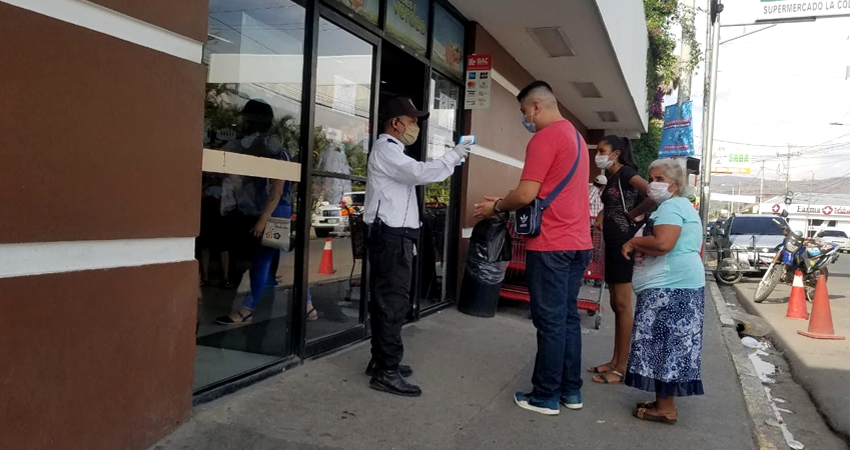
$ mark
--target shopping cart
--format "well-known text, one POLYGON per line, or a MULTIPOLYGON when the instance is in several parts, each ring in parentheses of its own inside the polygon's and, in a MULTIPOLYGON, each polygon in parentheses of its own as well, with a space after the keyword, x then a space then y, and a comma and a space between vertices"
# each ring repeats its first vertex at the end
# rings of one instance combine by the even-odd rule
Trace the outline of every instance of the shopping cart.
MULTIPOLYGON (((587 311, 589 316, 595 316, 594 327, 598 330, 601 326, 603 309, 602 301, 606 287, 604 280, 604 244, 601 231, 591 226, 592 243, 593 247, 590 261, 583 277, 587 280, 600 281, 598 297, 594 299, 578 298, 578 309, 587 311)), ((530 296, 525 275, 526 263, 525 240, 515 235, 511 226, 513 256, 509 263, 500 294, 501 299, 530 302, 530 296)), ((595 218, 591 216, 591 224, 595 218)))

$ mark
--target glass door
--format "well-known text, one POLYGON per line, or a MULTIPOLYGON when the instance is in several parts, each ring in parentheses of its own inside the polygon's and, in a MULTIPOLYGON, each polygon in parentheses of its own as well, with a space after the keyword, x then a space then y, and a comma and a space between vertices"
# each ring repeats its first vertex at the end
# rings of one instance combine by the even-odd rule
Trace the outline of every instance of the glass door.
POLYGON ((325 9, 319 21, 316 80, 314 146, 312 153, 310 211, 308 294, 306 339, 308 356, 365 336, 364 278, 365 252, 363 246, 365 235, 362 213, 365 197, 367 158, 371 142, 374 69, 378 43, 371 35, 358 35, 329 20, 343 21, 325 9))
MULTIPOLYGON (((452 216, 451 211, 459 206, 452 203, 452 189, 454 176, 442 182, 429 184, 425 188, 424 200, 423 229, 421 245, 421 266, 419 291, 420 297, 420 309, 424 310, 453 298, 449 276, 454 268, 455 258, 451 257, 452 216)), ((429 97, 430 114, 427 132, 426 160, 432 160, 441 157, 453 148, 458 138, 458 121, 461 90, 459 85, 432 71, 430 82, 429 97)))
POLYGON ((203 181, 198 193, 201 199, 200 234, 195 244, 199 266, 194 391, 199 393, 273 363, 293 354, 294 239, 289 238, 289 230, 299 229, 292 211, 300 184, 292 181, 300 176, 301 149, 298 130, 301 122, 302 70, 304 47, 305 9, 289 0, 257 0, 246 6, 239 0, 209 0, 208 39, 203 48, 203 62, 207 77, 204 105, 204 142, 203 181), (262 243, 267 223, 281 224, 281 247, 271 247, 262 243))

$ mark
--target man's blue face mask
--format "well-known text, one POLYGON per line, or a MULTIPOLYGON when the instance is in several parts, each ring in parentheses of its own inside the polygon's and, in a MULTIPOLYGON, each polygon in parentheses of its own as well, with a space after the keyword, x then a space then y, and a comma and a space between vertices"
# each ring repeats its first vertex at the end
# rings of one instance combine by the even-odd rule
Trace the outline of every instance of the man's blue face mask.
MULTIPOLYGON (((527 116, 524 113, 522 116, 522 124, 528 131, 532 133, 536 133, 536 126, 533 122, 531 123, 527 122, 526 119, 527 116)), ((532 117, 536 115, 537 114, 535 114, 528 115, 532 117)))

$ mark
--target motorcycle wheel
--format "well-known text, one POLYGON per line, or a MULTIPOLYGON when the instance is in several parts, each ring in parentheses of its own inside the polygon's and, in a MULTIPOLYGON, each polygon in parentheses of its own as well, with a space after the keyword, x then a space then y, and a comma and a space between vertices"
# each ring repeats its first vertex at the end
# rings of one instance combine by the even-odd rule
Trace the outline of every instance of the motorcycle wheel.
POLYGON ((743 276, 743 270, 739 262, 733 258, 724 258, 719 263, 715 275, 716 279, 720 284, 730 286, 740 281, 743 276))
POLYGON ((756 289, 754 296, 754 302, 759 303, 763 302, 771 293, 779 282, 783 272, 785 269, 783 265, 777 264, 772 264, 771 266, 760 281, 756 289))
POLYGON ((814 296, 818 278, 820 274, 823 274, 826 282, 828 280, 829 274, 827 267, 823 266, 825 267, 820 268, 817 273, 811 276, 806 277, 805 289, 807 300, 809 303, 813 302, 813 298, 814 296))

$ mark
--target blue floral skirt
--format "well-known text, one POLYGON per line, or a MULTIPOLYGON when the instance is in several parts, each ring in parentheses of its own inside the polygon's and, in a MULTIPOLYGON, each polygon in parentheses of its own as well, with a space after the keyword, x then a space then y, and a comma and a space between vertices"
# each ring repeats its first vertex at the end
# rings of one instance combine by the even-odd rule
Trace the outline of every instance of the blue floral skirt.
POLYGON ((657 393, 660 397, 702 395, 704 392, 701 377, 701 357, 704 311, 704 287, 694 289, 669 289, 663 288, 647 289, 638 294, 633 331, 627 368, 624 383, 635 388, 657 393))

